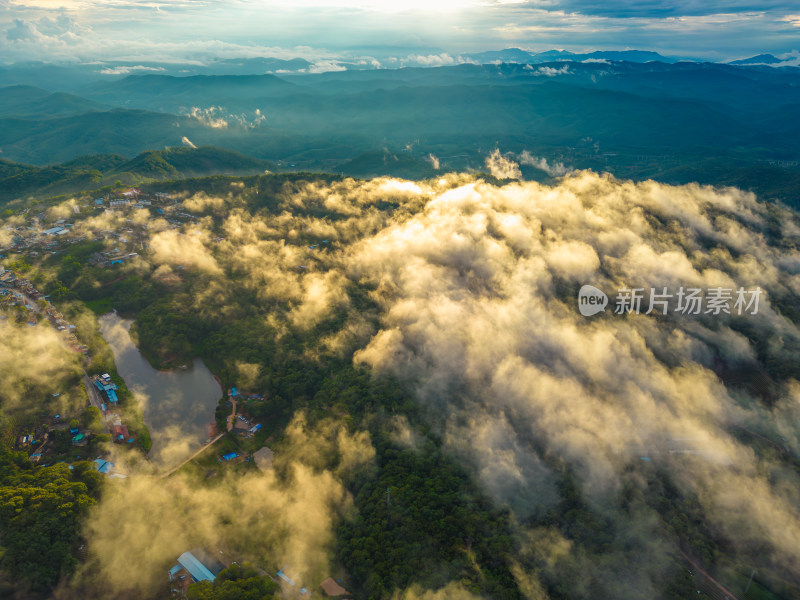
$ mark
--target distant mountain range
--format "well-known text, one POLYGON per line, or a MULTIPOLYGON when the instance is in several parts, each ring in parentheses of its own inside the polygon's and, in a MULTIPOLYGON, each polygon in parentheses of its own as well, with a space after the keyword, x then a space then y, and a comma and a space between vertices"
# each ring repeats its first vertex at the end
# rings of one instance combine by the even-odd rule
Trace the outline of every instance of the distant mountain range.
POLYGON ((785 62, 785 61, 770 54, 761 54, 750 58, 730 61, 726 64, 737 65, 773 65, 785 62))
MULTIPOLYGON (((41 87, 44 80, 48 83, 45 87, 74 93, 88 84, 120 79, 129 75, 157 74, 184 77, 203 75, 256 75, 313 74, 329 71, 369 71, 379 69, 395 69, 400 65, 426 67, 412 54, 408 56, 372 57, 367 61, 362 57, 327 58, 319 62, 302 58, 285 59, 269 57, 226 58, 211 59, 204 63, 192 62, 163 62, 120 60, 105 62, 52 64, 39 62, 18 63, 0 66, 0 80, 6 85, 30 85, 41 87)), ((522 64, 535 64, 564 61, 599 61, 645 63, 705 62, 698 59, 669 56, 646 50, 608 50, 579 53, 556 49, 536 53, 518 48, 505 49, 463 54, 460 58, 480 64, 511 63, 522 64)), ((799 58, 781 59, 769 54, 761 54, 755 57, 730 61, 731 65, 766 65, 777 66, 797 64, 799 58)), ((431 49, 435 55, 444 51, 431 49)))
POLYGON ((553 50, 537 53, 532 53, 516 48, 511 48, 499 51, 491 51, 466 55, 470 58, 482 64, 501 62, 524 64, 533 64, 557 61, 575 61, 579 62, 588 60, 607 61, 624 61, 638 63, 654 62, 675 63, 678 59, 663 56, 655 52, 634 50, 616 51, 596 51, 588 53, 574 53, 562 50, 553 50))
POLYGON ((24 182, 38 178, 54 189, 66 189, 80 178, 102 185, 116 177, 181 177, 196 174, 266 170, 263 160, 287 170, 309 170, 359 175, 392 174, 410 177, 433 176, 437 162, 442 170, 485 170, 484 157, 495 148, 520 154, 524 149, 575 168, 592 168, 634 178, 658 177, 680 182, 691 172, 707 183, 742 181, 737 173, 757 173, 757 179, 772 178, 775 184, 755 186, 775 197, 795 198, 800 192, 789 185, 800 161, 800 68, 658 60, 650 53, 636 51, 578 54, 556 51, 533 55, 518 49, 480 55, 488 64, 462 64, 433 68, 370 69, 333 72, 244 75, 186 75, 144 72, 86 82, 77 77, 68 88, 57 85, 48 66, 37 84, 0 87, 0 158, 30 166, 23 177, 3 183, 11 195, 37 188, 24 182), (218 155, 209 163, 177 164, 178 155, 144 157, 135 165, 122 166, 147 150, 208 145, 240 153, 263 163, 241 164, 232 171, 218 155), (31 170, 53 168, 85 155, 119 155, 115 162, 108 159, 66 173, 31 170), (697 176, 697 165, 703 165, 708 177, 697 176))

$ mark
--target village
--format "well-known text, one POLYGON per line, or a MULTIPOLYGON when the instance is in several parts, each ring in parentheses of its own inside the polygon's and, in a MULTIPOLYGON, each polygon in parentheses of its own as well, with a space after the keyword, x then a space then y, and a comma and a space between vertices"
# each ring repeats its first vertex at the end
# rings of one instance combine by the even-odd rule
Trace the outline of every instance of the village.
MULTIPOLYGON (((31 206, 21 210, 19 216, 25 220, 25 225, 5 226, 11 235, 11 243, 5 248, 0 248, 0 255, 9 252, 19 253, 31 258, 48 255, 55 255, 74 244, 87 241, 87 231, 75 225, 74 219, 60 218, 54 221, 48 217, 47 210, 36 211, 31 206)), ((142 209, 136 214, 140 217, 164 218, 170 228, 177 228, 197 218, 183 210, 179 202, 169 194, 161 192, 146 194, 137 188, 131 188, 79 204, 71 204, 74 215, 93 216, 123 216, 136 209, 142 209)), ((147 248, 147 219, 126 219, 124 227, 95 230, 91 242, 104 241, 116 246, 92 256, 92 264, 108 267, 121 264, 136 256, 136 249, 147 248)))
MULTIPOLYGON (((115 464, 109 444, 117 447, 116 452, 142 447, 129 428, 119 394, 124 383, 116 372, 86 373, 91 362, 90 347, 79 339, 76 328, 24 274, 22 269, 7 269, 0 265, 0 328, 11 319, 30 328, 48 327, 58 332, 67 348, 80 356, 84 369, 79 384, 69 392, 82 395, 86 398, 81 408, 70 413, 42 414, 35 425, 22 432, 16 442, 17 449, 27 453, 31 462, 41 466, 91 460, 97 472, 112 480, 124 480, 137 474, 123 471, 115 464)), ((209 425, 209 437, 205 444, 184 461, 161 474, 163 479, 203 456, 201 461, 207 477, 215 475, 217 469, 271 469, 275 453, 266 443, 273 438, 247 410, 249 403, 263 401, 264 395, 241 391, 234 387, 227 390, 227 404, 231 407, 223 431, 218 432, 215 425, 209 425), (206 467, 212 460, 219 466, 211 471, 206 467), (218 446, 213 453, 205 452, 213 446, 218 446)), ((86 232, 69 219, 59 219, 46 228, 47 214, 25 209, 26 226, 14 227, 11 245, 0 249, 0 259, 10 252, 31 259, 54 256, 87 239, 86 232)), ((127 210, 144 209, 167 220, 170 228, 178 228, 196 219, 167 194, 155 193, 149 196, 132 187, 118 195, 94 199, 92 204, 76 205, 75 212, 95 214, 116 213, 123 216, 127 210)), ((224 549, 192 548, 181 554, 167 574, 170 593, 175 598, 184 598, 191 582, 214 581, 222 569, 239 563, 240 559, 224 549)), ((112 269, 133 259, 146 250, 149 237, 146 223, 126 218, 124 228, 97 231, 91 241, 104 243, 108 249, 93 253, 88 260, 91 266, 112 269)), ((327 578, 314 587, 301 583, 288 565, 276 569, 258 569, 259 574, 279 584, 285 597, 350 597, 341 579, 327 578)), ((52 394, 54 400, 69 391, 52 394)))
MULTIPOLYGON (((108 373, 89 375, 84 370, 81 385, 88 402, 79 413, 69 415, 65 414, 42 415, 41 423, 18 437, 17 448, 28 451, 31 462, 46 466, 54 461, 89 460, 92 452, 101 452, 105 441, 133 444, 135 440, 129 434, 119 407, 119 399, 115 391, 119 389, 108 373), (69 447, 63 442, 68 432, 69 447)), ((59 332, 66 346, 72 351, 82 356, 82 365, 90 365, 89 347, 77 338, 74 325, 69 323, 53 304, 35 288, 30 281, 0 266, 0 306, 17 315, 16 319, 30 327, 50 327, 59 332)), ((113 464, 98 456, 94 460, 100 473, 115 477, 126 477, 112 468, 113 464)), ((0 323, 7 321, 8 315, 1 315, 0 323)), ((52 398, 58 398, 62 392, 57 392, 52 398)))

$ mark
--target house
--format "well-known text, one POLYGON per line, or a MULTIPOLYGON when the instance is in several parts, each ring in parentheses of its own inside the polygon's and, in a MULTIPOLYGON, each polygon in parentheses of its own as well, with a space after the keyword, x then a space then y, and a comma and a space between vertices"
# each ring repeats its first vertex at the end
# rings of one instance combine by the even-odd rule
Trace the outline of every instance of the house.
POLYGON ((114 469, 114 464, 99 458, 93 461, 95 464, 98 471, 103 474, 109 474, 114 469))
POLYGON ((171 568, 168 573, 169 575, 169 582, 173 582, 175 578, 178 574, 183 568, 180 564, 177 564, 171 568))
POLYGON ((110 390, 117 390, 118 386, 112 382, 110 375, 106 373, 99 376, 94 380, 94 385, 102 392, 107 392, 110 390))
POLYGON ((98 458, 93 461, 98 472, 109 477, 111 479, 126 479, 127 475, 121 473, 116 470, 114 463, 98 458))
POLYGON ((271 449, 266 446, 264 446, 252 455, 258 467, 263 470, 271 469, 274 457, 274 453, 271 449))
POLYGON ((112 389, 107 389, 109 390, 105 390, 105 393, 108 398, 109 401, 115 404, 119 403, 118 402, 118 398, 114 390, 112 389))
POLYGON ((118 420, 116 421, 113 427, 115 441, 122 442, 130 438, 129 433, 126 426, 118 420))
MULTIPOLYGON (((223 570, 224 566, 201 549, 198 548, 188 552, 184 552, 178 559, 178 565, 188 573, 194 582, 206 580, 214 582, 218 573, 223 570)), ((173 578, 181 569, 176 570, 170 569, 170 574, 173 578)))

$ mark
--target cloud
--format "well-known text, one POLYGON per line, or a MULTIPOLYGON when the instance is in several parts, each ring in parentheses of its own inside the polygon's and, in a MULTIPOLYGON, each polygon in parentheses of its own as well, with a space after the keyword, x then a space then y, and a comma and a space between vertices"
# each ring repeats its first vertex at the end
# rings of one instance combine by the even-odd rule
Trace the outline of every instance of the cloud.
POLYGON ((573 171, 574 169, 565 167, 563 163, 559 162, 551 164, 544 158, 531 155, 528 151, 523 151, 518 158, 519 163, 532 166, 545 172, 552 177, 561 177, 573 171))
POLYGON ((426 55, 418 54, 413 54, 400 61, 406 64, 415 64, 426 67, 436 67, 467 63, 472 64, 477 64, 474 60, 461 56, 455 56, 445 52, 438 54, 430 54, 426 55))
POLYGON ((75 199, 70 199, 66 201, 48 208, 46 212, 47 218, 52 222, 63 219, 69 219, 79 212, 78 204, 75 199))
POLYGON ((392 596, 392 600, 477 600, 481 597, 472 593, 461 585, 455 583, 451 583, 438 590, 427 590, 417 585, 402 591, 398 591, 392 596))
POLYGON ((108 486, 100 502, 93 509, 85 530, 90 557, 82 572, 77 575, 75 588, 64 595, 70 597, 86 593, 128 598, 150 596, 163 586, 165 570, 174 564, 181 553, 199 546, 211 552, 227 565, 234 560, 247 560, 270 571, 288 564, 294 579, 312 588, 330 573, 329 558, 334 539, 334 526, 350 512, 352 501, 341 482, 341 473, 368 465, 375 453, 366 434, 352 434, 341 424, 334 439, 330 422, 316 429, 309 426, 299 413, 288 427, 285 441, 275 447, 275 468, 266 472, 253 468, 242 474, 219 474, 212 485, 203 485, 179 473, 167 479, 160 479, 141 474, 108 486), (331 467, 332 455, 339 464, 331 467), (134 570, 138 577, 128 576, 134 570))
POLYGON ((266 116, 262 114, 261 109, 255 109, 252 114, 242 113, 237 114, 228 112, 226 108, 221 106, 212 106, 204 108, 198 107, 193 107, 183 114, 198 121, 202 124, 213 129, 225 129, 231 126, 239 126, 246 129, 253 129, 263 124, 266 120, 266 116))
MULTIPOLYGON (((449 448, 470 463, 488 491, 522 518, 547 513, 555 500, 553 465, 564 460, 575 471, 593 508, 609 518, 620 539, 629 539, 629 550, 617 546, 606 560, 641 562, 640 575, 600 585, 609 597, 635 597, 655 593, 664 574, 660 566, 671 542, 654 534, 658 515, 646 508, 627 522, 610 508, 623 485, 641 486, 635 473, 645 456, 677 481, 682 493, 699 498, 711 524, 748 557, 749 547, 770 548, 758 559, 780 573, 800 558, 790 539, 800 534, 800 520, 791 512, 800 491, 784 473, 772 481, 764 472, 783 473, 782 468, 738 440, 738 427, 774 432, 779 416, 742 390, 727 387, 720 362, 751 370, 758 361, 791 361, 789 349, 800 341, 797 325, 777 313, 770 298, 791 294, 798 275, 786 265, 780 239, 767 240, 762 230, 774 210, 795 224, 798 218, 784 209, 757 203, 749 193, 696 186, 672 187, 650 182, 636 184, 582 171, 565 177, 560 184, 512 183, 501 188, 476 182, 435 194, 423 210, 359 243, 351 254, 354 271, 377 287, 374 297, 381 307, 381 329, 353 359, 379 372, 390 372, 413 387, 429 421, 438 425, 449 448), (696 319, 608 316, 581 318, 576 305, 577 288, 586 281, 608 291, 629 286, 762 287, 770 292, 758 316, 704 316, 696 319), (738 332, 745 326, 762 350, 738 332)), ((796 383, 790 381, 781 393, 780 410, 797 411, 796 383)))
POLYGON ((439 170, 440 168, 440 159, 432 153, 429 153, 427 157, 425 158, 431 165, 435 170, 439 170))
POLYGON ((485 163, 491 174, 498 179, 521 179, 522 175, 520 171, 517 163, 501 155, 499 150, 496 149, 486 158, 485 163))
POLYGON ((205 126, 215 129, 220 129, 227 128, 229 124, 227 120, 224 117, 224 107, 213 106, 205 108, 197 107, 192 107, 186 115, 197 120, 205 126))
POLYGON ((126 75, 135 72, 161 72, 165 71, 165 67, 156 67, 140 65, 134 65, 132 66, 124 66, 106 67, 100 70, 99 73, 105 75, 126 75))
POLYGON ((320 60, 315 62, 308 68, 308 72, 313 73, 337 72, 346 71, 347 67, 336 61, 330 60, 320 60))
POLYGON ((191 148, 192 148, 196 149, 197 147, 188 137, 184 136, 181 139, 182 144, 183 144, 191 148))
POLYGON ((41 35, 32 23, 19 19, 15 19, 13 26, 6 30, 6 38, 11 41, 34 40, 41 35))
POLYGON ((3 350, 0 354, 0 378, 4 382, 0 394, 0 406, 3 412, 10 413, 29 408, 24 401, 28 394, 51 394, 64 392, 64 382, 80 373, 78 356, 68 348, 60 335, 46 324, 46 320, 35 327, 14 324, 13 314, 4 313, 8 318, 0 323, 0 338, 3 350))
MULTIPOLYGON (((516 159, 560 177, 550 185, 520 181, 492 185, 474 175, 452 173, 421 183, 393 179, 287 182, 271 196, 269 210, 253 210, 254 188, 246 179, 218 194, 185 196, 182 208, 200 215, 194 224, 151 232, 149 263, 163 275, 181 265, 205 273, 192 307, 200 318, 236 313, 235 296, 253 297, 278 337, 323 324, 324 335, 303 358, 313 362, 329 350, 379 374, 393 374, 418 404, 426 429, 400 416, 386 417, 387 434, 395 444, 414 449, 430 434, 441 440, 445 454, 462 462, 497 506, 508 508, 514 536, 521 548, 511 569, 515 579, 531 598, 545 598, 546 582, 560 581, 574 597, 654 597, 659 595, 683 544, 652 497, 668 493, 701 511, 704 526, 739 562, 756 565, 767 580, 790 570, 800 557, 796 544, 800 523, 795 511, 800 491, 789 466, 800 446, 794 422, 800 411, 800 386, 796 378, 800 332, 789 310, 800 287, 800 256, 795 243, 800 221, 795 213, 738 189, 623 181, 607 175, 570 171, 524 152, 517 157, 494 150, 486 165, 498 179, 520 177, 516 159), (758 315, 614 315, 613 302, 621 287, 642 287, 648 300, 650 288, 763 288, 758 315), (571 475, 584 508, 609 535, 601 553, 584 544, 565 524, 546 521, 563 503, 565 475, 571 475), (587 282, 609 294, 613 306, 592 318, 581 317, 576 304, 578 289, 587 282), (353 290, 366 291, 370 302, 354 302, 353 290)), ((146 587, 179 552, 202 543, 261 552, 262 560, 297 563, 306 574, 325 570, 330 529, 353 512, 342 482, 355 470, 371 462, 373 452, 365 432, 353 430, 340 442, 328 435, 334 422, 312 427, 298 414, 278 455, 285 461, 281 477, 226 479, 224 486, 198 486, 180 478, 161 484, 130 483, 91 526, 97 554, 94 565, 125 589, 146 587), (123 533, 146 541, 113 547, 111 523, 128 509, 126 501, 141 503, 166 526, 125 524, 123 533), (322 550, 290 547, 281 535, 306 517, 293 503, 321 513, 299 528, 307 538, 321 540, 322 550), (128 552, 143 574, 142 582, 121 581, 128 552), (166 545, 148 557, 142 543, 166 545)), ((453 583, 439 590, 396 590, 396 597, 454 597, 469 593, 453 583)), ((253 383, 263 376, 252 358, 229 366, 243 381, 253 383)), ((119 216, 98 214, 75 226, 103 228, 119 216)), ((180 435, 169 447, 182 451, 180 435)))
POLYGON ((570 74, 571 72, 568 65, 564 65, 563 67, 557 68, 546 66, 539 67, 534 70, 532 74, 549 77, 554 77, 560 75, 570 74))
POLYGON ((310 9, 310 3, 269 3, 270 19, 265 23, 261 17, 264 4, 206 2, 112 3, 87 0, 68 2, 60 16, 52 19, 53 8, 49 0, 29 0, 25 2, 8 2, 0 42, 0 54, 5 62, 38 60, 95 62, 110 61, 209 64, 221 58, 275 57, 308 59, 322 72, 348 65, 373 65, 376 60, 385 66, 440 66, 471 61, 459 53, 514 46, 528 47, 535 38, 537 49, 566 48, 570 50, 636 48, 655 50, 672 55, 706 56, 721 59, 767 51, 781 53, 792 47, 797 11, 790 2, 735 3, 686 1, 680 2, 599 3, 583 0, 469 2, 403 4, 386 19, 386 3, 344 7, 324 2, 310 9), (385 47, 387 39, 399 40, 400 54, 386 58, 371 50, 377 58, 364 55, 365 49, 385 47), (241 41, 259 39, 261 35, 273 40, 273 46, 241 41), (305 45, 312 38, 319 45, 313 49, 305 45))
POLYGON ((155 264, 168 264, 188 268, 194 268, 212 274, 220 274, 221 270, 216 260, 209 249, 209 235, 201 229, 191 229, 186 234, 173 230, 162 231, 156 234, 150 239, 150 249, 152 253, 152 259, 155 264))
MULTIPOLYGON (((550 5, 552 8, 589 15, 620 18, 636 18, 653 17, 658 18, 692 16, 702 16, 732 13, 754 13, 787 10, 792 4, 781 0, 770 0, 758 2, 752 2, 744 0, 703 2, 696 0, 682 0, 667 2, 660 0, 647 0, 638 2, 634 4, 623 2, 599 3, 592 0, 560 0, 550 5)), ((523 4, 536 8, 541 7, 541 2, 526 2, 523 4)))

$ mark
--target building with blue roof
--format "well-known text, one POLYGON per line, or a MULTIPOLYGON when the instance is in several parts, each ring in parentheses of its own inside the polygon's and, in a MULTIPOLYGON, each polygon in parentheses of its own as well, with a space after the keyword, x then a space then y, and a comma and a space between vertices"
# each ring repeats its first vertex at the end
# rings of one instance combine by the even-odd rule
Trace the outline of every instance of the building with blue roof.
POLYGON ((216 575, 210 570, 196 557, 190 552, 184 552, 178 559, 179 565, 185 569, 193 579, 195 581, 201 581, 205 580, 213 582, 216 578, 216 575))
POLYGON ((282 567, 284 568, 276 572, 276 575, 288 583, 292 586, 293 586, 297 585, 295 583, 289 576, 284 573, 285 568, 287 567, 282 567))
POLYGON ((109 474, 112 470, 114 468, 114 464, 99 458, 92 461, 96 464, 98 472, 105 474, 109 474))
MULTIPOLYGON (((190 551, 184 552, 178 559, 178 565, 186 571, 195 582, 207 580, 213 582, 218 574, 224 569, 224 565, 206 552, 201 548, 196 548, 190 551)), ((170 577, 172 578, 181 570, 174 567, 170 571, 170 577)))

